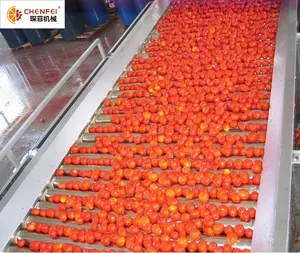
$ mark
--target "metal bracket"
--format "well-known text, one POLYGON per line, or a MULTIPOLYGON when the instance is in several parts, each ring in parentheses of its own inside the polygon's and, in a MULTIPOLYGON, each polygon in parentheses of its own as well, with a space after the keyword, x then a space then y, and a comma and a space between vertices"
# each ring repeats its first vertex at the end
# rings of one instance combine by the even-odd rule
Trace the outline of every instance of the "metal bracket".
POLYGON ((300 150, 293 150, 293 153, 292 164, 300 164, 300 150))
POLYGON ((6 155, 11 162, 17 169, 21 164, 17 157, 14 154, 11 149, 30 126, 42 111, 66 83, 73 74, 86 59, 93 51, 97 46, 103 59, 107 59, 107 55, 104 49, 100 39, 96 39, 74 64, 62 78, 49 93, 22 125, 13 136, 7 143, 0 151, 0 162, 6 155))
POLYGON ((29 159, 33 158, 37 153, 39 149, 35 148, 37 149, 33 149, 29 151, 29 152, 25 154, 21 161, 21 164, 25 163, 26 160, 29 159))
POLYGON ((7 153, 7 156, 11 162, 15 167, 19 167, 20 166, 20 162, 13 152, 11 151, 13 150, 9 150, 7 153))

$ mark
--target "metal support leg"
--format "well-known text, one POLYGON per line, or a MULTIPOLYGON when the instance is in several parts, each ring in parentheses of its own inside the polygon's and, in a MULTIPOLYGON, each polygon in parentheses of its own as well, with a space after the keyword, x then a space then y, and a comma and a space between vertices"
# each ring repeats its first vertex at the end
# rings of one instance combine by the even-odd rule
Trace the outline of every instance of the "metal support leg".
POLYGON ((11 162, 16 168, 20 166, 20 162, 19 161, 12 151, 10 149, 7 154, 7 156, 11 162))
POLYGON ((102 57, 102 59, 105 59, 107 57, 107 53, 106 53, 102 43, 100 39, 99 38, 98 47, 98 48, 102 57))

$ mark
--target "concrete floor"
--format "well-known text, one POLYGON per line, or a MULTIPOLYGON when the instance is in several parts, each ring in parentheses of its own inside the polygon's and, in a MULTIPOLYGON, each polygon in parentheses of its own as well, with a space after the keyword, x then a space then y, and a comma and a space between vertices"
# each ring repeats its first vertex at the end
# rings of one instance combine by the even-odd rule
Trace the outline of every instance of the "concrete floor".
MULTIPOLYGON (((100 38, 107 52, 110 50, 123 33, 125 29, 119 18, 116 18, 103 30, 88 40, 77 40, 69 42, 63 41, 51 41, 50 43, 28 48, 13 51, 9 49, 3 37, 0 35, 0 150, 4 146, 11 137, 55 85, 96 38, 100 38)), ((93 70, 102 59, 97 48, 88 58, 69 80, 64 87, 49 104, 20 140, 13 148, 15 154, 20 160, 27 153, 40 138, 59 113, 80 87, 93 70)), ((0 161, 0 192, 3 185, 10 179, 14 172, 13 167, 7 159, 0 161)))

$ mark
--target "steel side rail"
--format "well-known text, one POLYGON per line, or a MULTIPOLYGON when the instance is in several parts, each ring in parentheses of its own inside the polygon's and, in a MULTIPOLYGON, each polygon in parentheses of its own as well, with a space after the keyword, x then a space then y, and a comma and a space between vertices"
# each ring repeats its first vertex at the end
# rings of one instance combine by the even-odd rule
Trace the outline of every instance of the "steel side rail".
POLYGON ((265 151, 263 163, 264 167, 262 173, 257 209, 251 248, 252 252, 288 252, 290 243, 290 236, 289 236, 291 212, 290 206, 291 202, 291 189, 293 146, 294 122, 296 61, 297 0, 282 0, 281 4, 276 41, 270 105, 267 134, 267 140, 265 144, 265 151))
POLYGON ((149 2, 143 9, 135 19, 126 30, 115 44, 110 50, 108 53, 109 57, 112 53, 116 52, 115 51, 122 42, 127 35, 129 34, 132 29, 137 23, 147 10, 150 6, 152 3, 153 2, 149 2))
POLYGON ((0 162, 6 155, 15 167, 20 167, 21 163, 12 152, 12 148, 26 131, 29 127, 36 119, 58 92, 66 83, 73 74, 81 65, 87 58, 96 47, 98 47, 100 54, 104 60, 107 56, 104 49, 100 39, 96 39, 74 64, 69 70, 55 86, 33 112, 24 123, 17 131, 0 152, 0 162))

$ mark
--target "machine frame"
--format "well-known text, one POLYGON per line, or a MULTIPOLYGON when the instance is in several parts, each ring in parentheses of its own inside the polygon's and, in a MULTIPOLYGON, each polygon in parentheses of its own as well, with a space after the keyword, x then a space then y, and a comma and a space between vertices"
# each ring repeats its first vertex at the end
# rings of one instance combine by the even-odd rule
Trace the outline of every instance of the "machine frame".
MULTIPOLYGON (((289 245, 291 188, 294 121, 296 60, 297 0, 283 0, 281 7, 274 62, 271 98, 271 106, 268 123, 267 141, 265 147, 264 168, 259 192, 260 196, 257 206, 257 214, 254 227, 255 232, 252 242, 252 251, 289 251, 289 245)), ((38 153, 28 164, 22 173, 0 202, 0 250, 4 252, 9 241, 15 234, 17 229, 41 194, 45 187, 50 181, 55 171, 61 163, 70 146, 74 143, 98 108, 100 103, 106 96, 161 17, 169 6, 171 0, 160 1, 156 0, 148 9, 124 39, 120 46, 116 48, 104 65, 96 75, 88 86, 40 148, 38 153)))
POLYGON ((254 235, 251 249, 253 252, 270 251, 284 252, 289 251, 290 239, 291 218, 290 208, 291 204, 293 143, 294 129, 294 122, 296 91, 295 85, 296 71, 297 19, 297 0, 288 1, 284 0, 281 5, 275 51, 272 86, 266 145, 265 144, 264 166, 259 193, 259 197, 257 205, 257 213, 254 226, 254 235))

